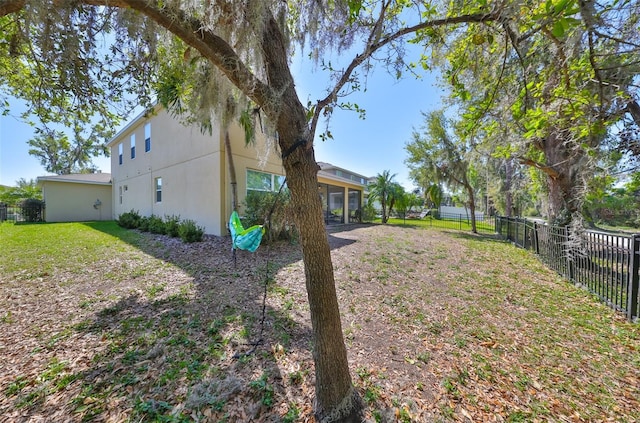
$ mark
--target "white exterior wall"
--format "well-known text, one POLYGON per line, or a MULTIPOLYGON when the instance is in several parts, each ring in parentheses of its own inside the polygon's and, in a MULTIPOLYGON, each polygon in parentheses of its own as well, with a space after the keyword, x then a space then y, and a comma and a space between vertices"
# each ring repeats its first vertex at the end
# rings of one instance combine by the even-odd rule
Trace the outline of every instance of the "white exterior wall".
POLYGON ((112 201, 111 196, 111 184, 99 184, 77 183, 50 181, 42 181, 43 197, 46 205, 45 212, 45 220, 48 222, 69 222, 78 221, 111 220, 112 201))

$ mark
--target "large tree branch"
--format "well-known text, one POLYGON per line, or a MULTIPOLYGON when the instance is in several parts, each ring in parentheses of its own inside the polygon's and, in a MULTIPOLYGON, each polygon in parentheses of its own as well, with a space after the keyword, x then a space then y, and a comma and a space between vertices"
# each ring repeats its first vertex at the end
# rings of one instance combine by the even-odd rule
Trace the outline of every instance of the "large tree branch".
POLYGON ((287 151, 296 142, 301 141, 301 136, 307 143, 307 149, 313 145, 312 138, 309 133, 304 106, 300 102, 295 88, 294 79, 289 66, 285 37, 280 26, 271 12, 265 14, 265 21, 261 38, 261 44, 263 51, 264 63, 269 85, 273 91, 273 100, 278 102, 273 108, 274 113, 269 115, 270 119, 277 124, 280 143, 283 152, 287 151))
POLYGON ((640 106, 637 101, 633 100, 627 103, 626 111, 632 116, 632 117, 637 126, 640 127, 640 106))
MULTIPOLYGON (((447 18, 437 19, 421 23, 401 29, 394 33, 387 36, 372 44, 368 44, 364 47, 363 51, 354 58, 344 71, 342 75, 333 88, 325 98, 317 102, 312 125, 313 128, 323 110, 323 109, 333 102, 337 99, 338 94, 349 81, 355 69, 368 59, 376 52, 394 41, 409 34, 425 29, 465 23, 482 23, 500 20, 500 15, 495 12, 490 13, 482 13, 470 14, 447 18)), ((385 10, 383 7, 377 19, 372 31, 375 31, 380 21, 385 18, 385 10)), ((376 37, 369 37, 371 39, 375 41, 376 37)))
POLYGON ((521 157, 517 157, 519 163, 536 168, 540 170, 547 175, 553 179, 558 179, 560 176, 559 172, 552 167, 538 162, 533 160, 529 158, 521 157))
POLYGON ((269 86, 256 77, 228 43, 223 39, 205 28, 204 24, 199 20, 189 16, 182 10, 168 7, 159 7, 145 0, 79 0, 86 5, 130 8, 140 12, 182 40, 188 45, 192 47, 213 64, 237 87, 246 95, 266 110, 274 105, 273 93, 269 86))
MULTIPOLYGON (((183 40, 187 44, 198 51, 213 64, 237 87, 246 95, 266 110, 276 105, 273 92, 270 87, 254 75, 229 44, 223 39, 205 28, 204 24, 199 20, 188 16, 183 10, 167 7, 159 7, 145 0, 78 0, 82 3, 93 6, 99 6, 123 8, 129 8, 139 11, 159 25, 183 40)), ((25 7, 26 0, 0 0, 0 16, 17 12, 25 7)))
MULTIPOLYGON (((271 89, 254 75, 240 58, 232 47, 223 39, 205 28, 203 23, 197 19, 187 16, 182 10, 165 7, 161 8, 151 4, 145 0, 119 0, 116 4, 125 3, 134 9, 139 11, 181 39, 187 44, 194 48, 221 70, 226 77, 246 95, 266 110, 273 106, 273 94, 271 89)), ((110 6, 115 3, 111 0, 103 0, 104 5, 110 6)), ((88 3, 100 3, 100 0, 82 0, 88 3)))
POLYGON ((25 4, 26 4, 26 0, 0 0, 0 17, 13 13, 17 12, 24 8, 25 4))

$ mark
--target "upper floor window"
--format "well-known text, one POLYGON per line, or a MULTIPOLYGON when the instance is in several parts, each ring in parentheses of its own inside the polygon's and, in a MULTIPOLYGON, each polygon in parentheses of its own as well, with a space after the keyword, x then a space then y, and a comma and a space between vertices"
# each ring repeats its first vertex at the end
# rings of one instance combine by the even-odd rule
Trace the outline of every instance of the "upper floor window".
POLYGON ((118 145, 118 149, 119 165, 122 165, 123 163, 123 144, 121 143, 119 144, 118 145))
POLYGON ((157 177, 156 179, 155 177, 155 199, 156 203, 160 203, 162 200, 162 179, 161 177, 157 177))
POLYGON ((145 134, 145 152, 149 152, 151 149, 151 125, 150 123, 146 123, 144 128, 145 134))
POLYGON ((131 159, 134 159, 135 157, 135 149, 136 143, 135 134, 132 134, 130 138, 131 142, 131 159))
POLYGON ((279 191, 285 179, 284 176, 263 172, 256 171, 247 169, 247 191, 279 191))

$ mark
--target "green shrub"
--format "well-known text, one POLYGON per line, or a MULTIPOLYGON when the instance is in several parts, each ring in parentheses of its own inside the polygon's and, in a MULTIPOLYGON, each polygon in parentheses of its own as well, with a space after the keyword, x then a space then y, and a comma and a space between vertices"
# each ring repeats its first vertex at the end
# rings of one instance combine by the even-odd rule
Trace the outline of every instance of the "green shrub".
POLYGON ((171 215, 169 216, 165 216, 165 226, 166 234, 172 237, 178 237, 179 233, 180 217, 177 215, 171 215))
POLYGON ((188 219, 183 221, 179 225, 178 232, 180 237, 182 241, 190 243, 202 241, 204 233, 204 228, 197 226, 193 220, 188 219))
POLYGON ((293 240, 297 239, 298 233, 293 218, 293 214, 290 203, 290 195, 289 191, 285 189, 279 195, 274 192, 249 191, 245 199, 245 207, 243 219, 243 226, 248 227, 259 224, 263 226, 273 208, 273 212, 270 217, 270 221, 266 227, 266 231, 264 241, 269 242, 277 240, 293 240))
POLYGON ((45 203, 41 200, 33 198, 23 200, 20 204, 21 212, 26 222, 44 222, 44 213, 45 203))
POLYGON ((140 223, 141 217, 137 211, 131 210, 130 212, 126 212, 121 214, 118 218, 117 222, 119 226, 129 229, 135 229, 139 227, 140 223))
POLYGON ((145 216, 144 216, 139 219, 138 229, 144 232, 149 232, 149 230, 150 218, 145 216))
POLYGON ((375 219, 376 213, 376 211, 372 203, 371 203, 367 201, 363 206, 362 211, 361 218, 362 222, 371 222, 375 219))
POLYGON ((148 231, 155 234, 165 234, 166 232, 166 226, 162 218, 158 216, 152 214, 148 219, 148 231))

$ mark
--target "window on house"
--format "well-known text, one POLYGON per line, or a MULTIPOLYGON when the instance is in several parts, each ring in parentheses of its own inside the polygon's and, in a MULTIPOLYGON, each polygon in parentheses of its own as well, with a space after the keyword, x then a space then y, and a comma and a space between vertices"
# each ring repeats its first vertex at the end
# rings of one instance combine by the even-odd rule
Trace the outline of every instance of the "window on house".
POLYGON ((272 191, 279 191, 284 182, 285 176, 251 170, 247 170, 247 191, 261 191, 265 192, 272 191))
POLYGON ((155 199, 156 203, 158 203, 162 202, 162 179, 161 177, 157 177, 156 179, 155 177, 155 199))
POLYGON ((136 143, 135 134, 132 134, 130 139, 131 141, 131 159, 134 159, 135 157, 135 145, 136 143))
POLYGON ((119 204, 122 205, 123 201, 123 187, 121 186, 119 186, 119 204))
POLYGON ((151 124, 146 122, 145 127, 145 152, 149 152, 151 149, 151 124))
POLYGON ((118 145, 118 149, 119 165, 122 165, 123 163, 123 144, 121 143, 119 144, 118 145))

